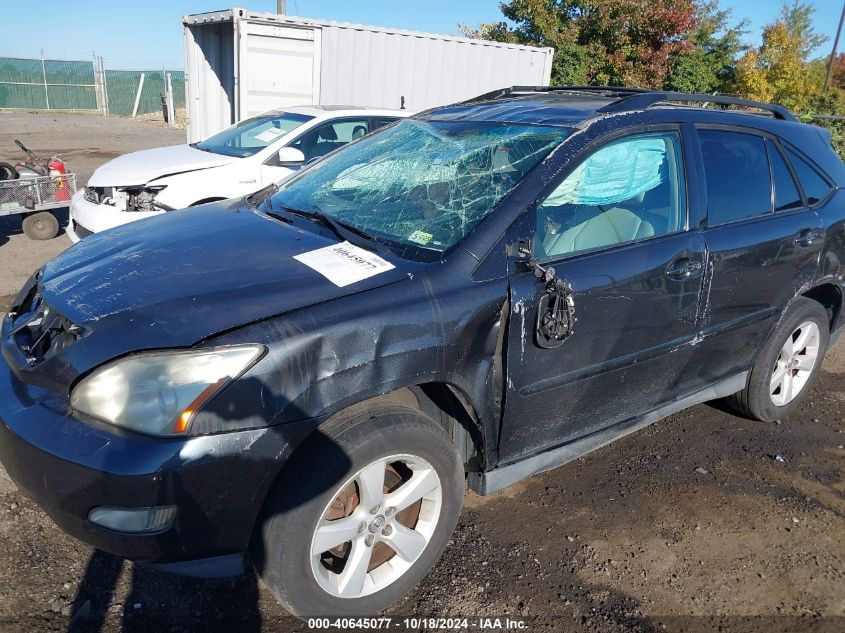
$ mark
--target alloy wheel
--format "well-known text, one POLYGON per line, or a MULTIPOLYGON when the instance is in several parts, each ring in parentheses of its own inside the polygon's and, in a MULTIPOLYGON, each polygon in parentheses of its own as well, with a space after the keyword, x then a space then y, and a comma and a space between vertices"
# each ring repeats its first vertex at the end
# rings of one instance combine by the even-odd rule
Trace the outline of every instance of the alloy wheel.
POLYGON ((771 376, 770 383, 770 393, 772 401, 776 406, 785 406, 795 399, 805 386, 814 371, 819 354, 821 337, 818 325, 812 321, 807 321, 800 324, 787 339, 782 347, 771 376))
POLYGON ((333 596, 344 598, 361 598, 386 588, 411 568, 431 540, 441 514, 442 502, 441 480, 435 470, 425 459, 409 454, 402 454, 376 460, 364 467, 343 484, 323 511, 312 536, 310 552, 311 570, 319 586, 333 596))

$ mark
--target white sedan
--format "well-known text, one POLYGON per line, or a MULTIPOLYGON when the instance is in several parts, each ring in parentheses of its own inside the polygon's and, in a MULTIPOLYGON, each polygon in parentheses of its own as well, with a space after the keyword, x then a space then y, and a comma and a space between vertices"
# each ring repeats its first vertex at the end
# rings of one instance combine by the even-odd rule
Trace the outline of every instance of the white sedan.
POLYGON ((74 243, 91 234, 147 217, 208 202, 247 195, 284 178, 308 161, 318 158, 384 125, 411 114, 400 110, 358 108, 350 106, 297 106, 279 110, 271 110, 240 122, 200 142, 145 150, 123 155, 101 166, 94 172, 85 188, 77 192, 71 200, 68 236, 74 243))

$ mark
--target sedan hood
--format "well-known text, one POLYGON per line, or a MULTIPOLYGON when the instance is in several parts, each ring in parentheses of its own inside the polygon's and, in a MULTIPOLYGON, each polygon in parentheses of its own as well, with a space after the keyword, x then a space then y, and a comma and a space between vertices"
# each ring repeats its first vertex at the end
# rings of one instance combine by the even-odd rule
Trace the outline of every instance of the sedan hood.
POLYGON ((224 165, 238 159, 234 157, 226 156, 196 149, 184 144, 138 151, 120 156, 104 164, 95 171, 87 184, 94 187, 120 187, 144 185, 153 180, 169 175, 224 165))
POLYGON ((389 263, 381 273, 339 288, 322 274, 293 257, 337 244, 336 240, 291 225, 243 206, 241 201, 227 201, 145 219, 88 237, 45 265, 40 281, 40 292, 47 304, 89 333, 68 349, 87 347, 101 360, 140 349, 186 347, 217 333, 303 307, 402 280, 423 265, 395 257, 383 256, 389 263))

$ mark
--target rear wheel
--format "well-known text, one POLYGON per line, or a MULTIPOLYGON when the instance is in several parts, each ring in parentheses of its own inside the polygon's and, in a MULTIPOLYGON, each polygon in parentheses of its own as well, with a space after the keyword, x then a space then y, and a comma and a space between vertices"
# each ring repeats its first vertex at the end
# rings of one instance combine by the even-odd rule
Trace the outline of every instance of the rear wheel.
POLYGON ((759 420, 770 421, 781 419, 794 409, 811 388, 817 377, 818 370, 829 342, 829 318, 826 310, 816 301, 806 298, 800 298, 786 312, 760 351, 750 374, 746 389, 728 398, 728 404, 742 414, 759 420))
POLYGON ((59 223, 57 218, 51 213, 47 211, 33 213, 28 215, 23 219, 22 224, 23 231, 30 239, 37 240, 48 240, 57 236, 59 231, 59 223))
POLYGON ((345 415, 326 424, 299 457, 298 466, 284 476, 269 500, 254 556, 260 575, 286 609, 299 616, 358 615, 373 614, 399 599, 425 575, 443 551, 457 521, 463 499, 463 469, 448 435, 437 425, 414 409, 390 404, 373 411, 345 415))

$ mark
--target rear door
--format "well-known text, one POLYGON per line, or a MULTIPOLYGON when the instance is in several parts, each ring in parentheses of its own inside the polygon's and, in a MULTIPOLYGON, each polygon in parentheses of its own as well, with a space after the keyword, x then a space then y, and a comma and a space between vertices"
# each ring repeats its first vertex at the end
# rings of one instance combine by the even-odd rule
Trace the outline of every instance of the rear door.
POLYGON ((698 380, 704 384, 747 370, 765 336, 790 300, 814 278, 823 239, 819 215, 803 194, 781 144, 776 138, 744 129, 701 127, 698 131, 707 195, 707 215, 705 235, 710 261, 704 316, 698 380))
POLYGON ((547 283, 525 268, 510 277, 510 313, 506 354, 507 375, 500 455, 505 461, 581 436, 654 408, 686 392, 685 379, 696 329, 705 257, 703 240, 697 231, 688 231, 686 182, 680 131, 673 129, 626 136, 606 144, 590 155, 533 210, 534 252, 544 269, 554 268, 556 278, 570 284, 574 322, 563 340, 549 340, 537 327, 549 313, 547 283))

